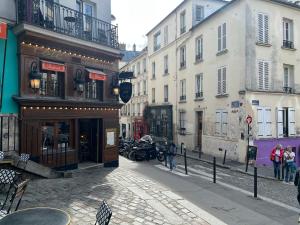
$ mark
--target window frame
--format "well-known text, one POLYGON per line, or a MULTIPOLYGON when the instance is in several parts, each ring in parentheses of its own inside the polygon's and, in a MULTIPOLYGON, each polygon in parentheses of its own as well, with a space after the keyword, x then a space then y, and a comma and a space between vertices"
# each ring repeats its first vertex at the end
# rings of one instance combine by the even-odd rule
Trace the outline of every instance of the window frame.
POLYGON ((180 34, 182 34, 186 32, 186 12, 184 9, 180 14, 180 34))
POLYGON ((200 74, 196 74, 195 77, 195 99, 198 99, 203 97, 203 73, 198 73, 200 74), (199 83, 198 81, 199 79, 199 83))
POLYGON ((180 55, 180 61, 179 59, 180 65, 180 69, 182 69, 186 67, 186 46, 184 45, 185 46, 181 46, 180 49, 179 53, 180 55))
POLYGON ((203 35, 200 36, 195 39, 195 61, 198 62, 203 60, 203 35))
POLYGON ((154 52, 160 49, 161 47, 161 31, 159 31, 155 33, 153 39, 153 50, 154 52))

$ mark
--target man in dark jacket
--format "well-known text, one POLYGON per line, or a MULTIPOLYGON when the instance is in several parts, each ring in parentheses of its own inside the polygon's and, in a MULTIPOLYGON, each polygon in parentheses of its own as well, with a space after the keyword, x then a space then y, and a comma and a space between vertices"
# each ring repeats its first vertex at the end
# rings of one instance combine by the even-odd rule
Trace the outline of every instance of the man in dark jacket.
MULTIPOLYGON (((299 175, 300 171, 298 170, 297 170, 294 182, 294 185, 297 186, 298 191, 297 198, 299 204, 300 206, 300 173, 299 175)), ((300 224, 300 217, 299 215, 298 224, 300 224)))

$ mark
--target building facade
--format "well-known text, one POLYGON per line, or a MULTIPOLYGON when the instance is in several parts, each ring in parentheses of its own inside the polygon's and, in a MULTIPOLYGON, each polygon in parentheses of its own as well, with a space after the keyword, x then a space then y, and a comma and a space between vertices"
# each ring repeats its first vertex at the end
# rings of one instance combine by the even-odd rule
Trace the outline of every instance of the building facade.
POLYGON ((130 61, 123 67, 119 70, 124 71, 132 71, 134 75, 135 79, 132 80, 132 98, 128 103, 124 105, 120 112, 121 119, 120 120, 120 128, 122 132, 121 135, 125 138, 133 138, 138 139, 144 135, 149 133, 148 125, 144 117, 144 111, 148 103, 148 66, 147 49, 144 49, 141 53, 130 61))
POLYGON ((53 168, 59 168, 63 167, 76 168, 79 162, 86 161, 92 161, 109 166, 118 166, 118 137, 119 133, 118 118, 118 112, 120 105, 113 94, 112 88, 116 81, 120 54, 118 43, 117 27, 111 24, 111 15, 110 0, 92 1, 74 0, 70 1, 34 0, 18 0, 17 4, 18 20, 13 30, 17 37, 19 60, 19 93, 14 97, 14 101, 19 104, 20 120, 20 152, 29 153, 32 160, 53 168))
MULTIPOLYGON (((213 0, 201 1, 186 0, 181 4, 147 34, 148 38, 148 98, 150 113, 147 118, 155 118, 149 124, 149 131, 164 130, 161 122, 167 113, 171 117, 172 134, 171 138, 178 144, 184 143, 187 149, 201 151, 207 154, 222 156, 227 149, 227 157, 237 161, 245 162, 248 144, 258 146, 257 163, 266 165, 270 164, 269 155, 272 148, 278 143, 285 147, 291 145, 296 153, 298 166, 300 163, 299 151, 300 143, 300 128, 299 124, 300 116, 299 105, 300 81, 297 76, 299 53, 297 49, 299 32, 296 28, 299 23, 299 11, 300 7, 297 2, 277 0, 272 1, 264 0, 234 0, 230 2, 213 0), (249 132, 246 120, 248 116, 252 117, 249 132)), ((168 131, 159 135, 167 136, 168 131)))

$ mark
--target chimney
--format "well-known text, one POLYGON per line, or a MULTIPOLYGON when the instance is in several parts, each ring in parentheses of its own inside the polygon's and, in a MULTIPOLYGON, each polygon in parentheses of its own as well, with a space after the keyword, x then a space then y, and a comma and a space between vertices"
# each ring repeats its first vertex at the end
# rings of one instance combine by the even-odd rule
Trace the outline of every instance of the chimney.
POLYGON ((136 49, 136 44, 133 44, 133 50, 135 53, 136 49))

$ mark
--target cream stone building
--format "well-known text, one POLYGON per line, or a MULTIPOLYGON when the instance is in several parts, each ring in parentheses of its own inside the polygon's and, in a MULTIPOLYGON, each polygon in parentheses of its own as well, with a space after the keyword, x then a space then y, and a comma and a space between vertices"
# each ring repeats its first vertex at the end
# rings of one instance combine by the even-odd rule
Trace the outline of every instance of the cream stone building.
POLYGON ((146 124, 144 122, 143 116, 143 112, 145 107, 148 103, 148 99, 147 95, 148 93, 147 82, 148 84, 147 77, 147 66, 148 62, 147 55, 147 49, 145 48, 141 53, 130 61, 124 66, 119 71, 131 71, 134 73, 135 79, 132 80, 132 97, 130 101, 121 108, 120 115, 120 125, 121 135, 128 138, 138 138, 147 132, 148 129, 146 124))
POLYGON ((213 0, 186 0, 148 33, 148 55, 149 65, 148 84, 149 92, 148 97, 150 112, 150 133, 157 134, 171 138, 178 144, 184 143, 188 150, 200 150, 205 153, 220 156, 225 154, 218 149, 227 149, 227 157, 241 162, 245 161, 248 144, 258 146, 257 159, 257 164, 270 164, 269 155, 272 148, 278 143, 284 146, 291 145, 296 153, 296 163, 300 165, 300 104, 300 79, 297 75, 300 71, 300 54, 299 50, 300 42, 300 10, 299 1, 269 0, 233 0, 229 2, 213 0), (249 136, 246 120, 248 115, 253 117, 249 136))

